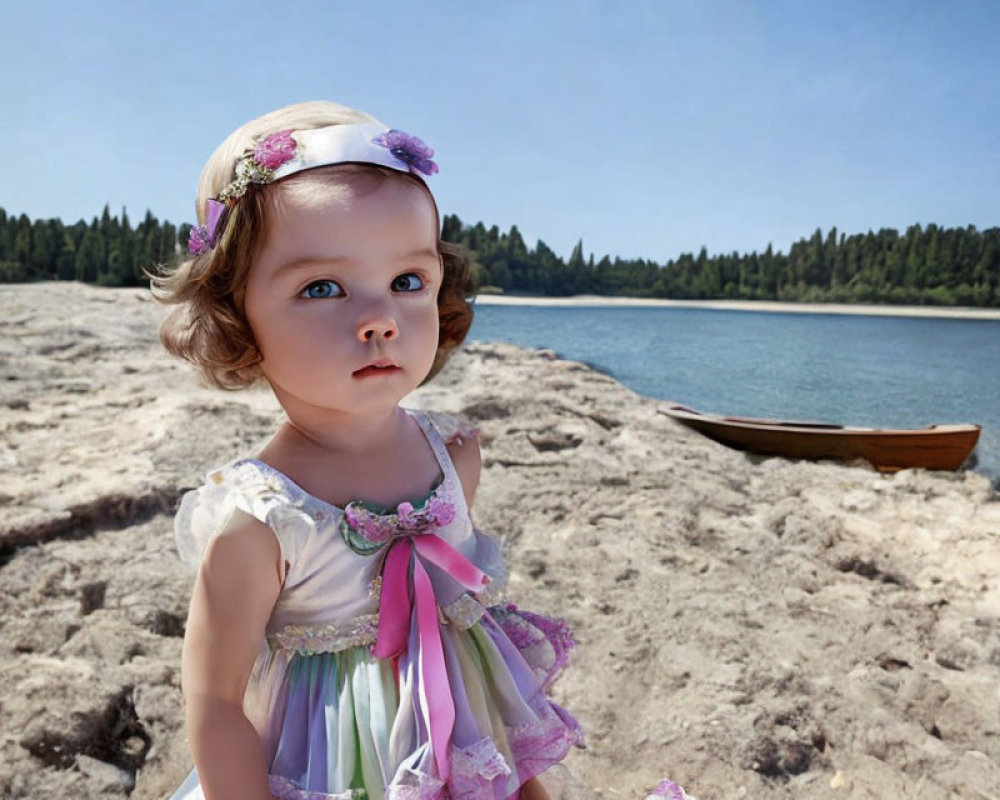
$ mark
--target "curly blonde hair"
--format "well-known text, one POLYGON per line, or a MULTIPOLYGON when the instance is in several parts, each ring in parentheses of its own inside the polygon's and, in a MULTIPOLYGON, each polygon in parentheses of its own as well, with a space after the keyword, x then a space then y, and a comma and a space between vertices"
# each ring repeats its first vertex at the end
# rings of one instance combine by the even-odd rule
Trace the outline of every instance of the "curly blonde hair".
MULTIPOLYGON (((160 323, 159 338, 169 353, 196 365, 206 383, 225 390, 241 390, 262 380, 261 355, 245 313, 245 287, 251 264, 265 238, 272 201, 268 186, 253 184, 230 210, 218 241, 212 249, 170 268, 159 266, 152 272, 144 270, 151 283, 152 296, 160 303, 177 306, 160 323)), ((206 162, 199 183, 196 208, 199 223, 205 222, 207 201, 216 196, 233 178, 234 164, 257 138, 280 130, 304 130, 342 124, 378 122, 363 112, 329 102, 317 101, 289 105, 248 122, 229 135, 206 162)), ((462 248, 439 239, 437 245, 443 264, 443 279, 437 301, 439 316, 439 346, 431 369, 423 383, 434 377, 464 340, 472 323, 473 311, 470 299, 475 287, 470 261, 462 248)), ((421 178, 380 165, 351 163, 313 170, 323 181, 338 185, 360 175, 373 178, 379 185, 386 180, 404 181, 420 188, 431 199, 440 231, 437 205, 421 178)))

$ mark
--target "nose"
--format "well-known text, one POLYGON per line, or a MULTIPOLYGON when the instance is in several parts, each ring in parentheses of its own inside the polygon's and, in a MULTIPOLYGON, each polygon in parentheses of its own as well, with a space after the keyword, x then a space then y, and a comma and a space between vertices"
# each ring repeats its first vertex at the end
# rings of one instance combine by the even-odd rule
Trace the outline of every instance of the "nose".
POLYGON ((390 340, 398 337, 398 327, 393 316, 383 311, 363 318, 359 321, 357 331, 359 339, 366 342, 379 339, 390 340))

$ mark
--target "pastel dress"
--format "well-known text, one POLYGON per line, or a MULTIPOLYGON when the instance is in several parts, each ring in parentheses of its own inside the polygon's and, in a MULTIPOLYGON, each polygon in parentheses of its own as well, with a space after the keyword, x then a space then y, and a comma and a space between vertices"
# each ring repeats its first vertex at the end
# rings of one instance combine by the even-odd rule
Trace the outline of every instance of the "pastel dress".
MULTIPOLYGON (((174 523, 180 557, 196 570, 206 545, 238 507, 272 527, 282 551, 282 587, 245 690, 243 709, 261 739, 272 794, 281 800, 506 800, 517 797, 521 785, 563 759, 572 746, 585 746, 582 728, 546 691, 565 664, 574 639, 564 623, 501 602, 508 575, 497 540, 474 527, 445 442, 469 434, 454 417, 407 410, 422 430, 440 465, 441 479, 430 495, 387 511, 359 501, 340 508, 311 495, 278 470, 254 458, 240 459, 208 472, 205 484, 184 494, 174 523)), ((170 800, 203 799, 196 769, 192 771, 170 800)))

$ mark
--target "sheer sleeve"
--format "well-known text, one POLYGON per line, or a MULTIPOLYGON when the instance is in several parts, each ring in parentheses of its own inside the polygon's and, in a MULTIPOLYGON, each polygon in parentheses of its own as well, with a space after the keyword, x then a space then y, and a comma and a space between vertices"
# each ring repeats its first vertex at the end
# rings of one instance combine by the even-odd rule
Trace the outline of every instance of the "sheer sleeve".
POLYGON ((222 531, 235 510, 239 509, 268 525, 276 536, 281 552, 280 578, 284 582, 287 574, 294 572, 300 553, 316 532, 315 519, 299 504, 294 502, 282 485, 265 475, 251 462, 238 462, 209 472, 203 485, 184 494, 174 519, 174 533, 179 557, 192 571, 197 571, 208 542, 222 531))

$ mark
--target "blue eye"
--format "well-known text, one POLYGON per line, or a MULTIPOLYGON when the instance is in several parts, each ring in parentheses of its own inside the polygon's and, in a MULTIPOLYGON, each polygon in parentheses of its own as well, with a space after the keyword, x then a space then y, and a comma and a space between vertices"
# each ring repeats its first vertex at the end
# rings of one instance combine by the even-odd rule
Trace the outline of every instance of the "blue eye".
POLYGON ((339 296, 343 294, 341 287, 335 282, 331 280, 319 280, 311 283, 302 290, 300 297, 306 297, 310 299, 322 299, 339 296))
POLYGON ((424 282, 421 277, 414 273, 406 273, 395 278, 391 285, 392 291, 398 292, 417 291, 424 287, 424 282))

